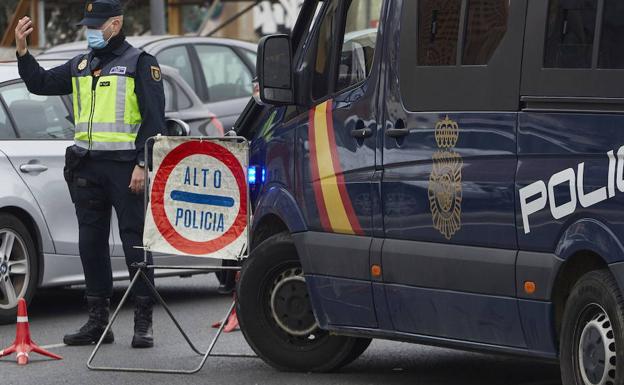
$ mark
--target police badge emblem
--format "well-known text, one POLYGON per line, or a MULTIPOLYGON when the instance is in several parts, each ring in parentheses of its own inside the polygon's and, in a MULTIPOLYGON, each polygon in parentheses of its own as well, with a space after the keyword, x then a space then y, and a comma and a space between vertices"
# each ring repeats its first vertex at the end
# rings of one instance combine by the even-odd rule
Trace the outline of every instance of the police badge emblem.
POLYGON ((87 66, 88 61, 86 60, 88 59, 83 59, 78 65, 78 70, 80 71, 84 70, 87 66))
POLYGON ((437 146, 440 150, 435 152, 432 157, 433 162, 429 182, 428 194, 434 227, 448 240, 461 228, 462 179, 462 173, 463 161, 460 155, 452 150, 455 146, 459 137, 459 127, 457 123, 447 118, 438 122, 435 127, 435 138, 437 146))
POLYGON ((156 66, 151 66, 151 73, 153 80, 158 81, 162 80, 161 79, 161 69, 156 66))

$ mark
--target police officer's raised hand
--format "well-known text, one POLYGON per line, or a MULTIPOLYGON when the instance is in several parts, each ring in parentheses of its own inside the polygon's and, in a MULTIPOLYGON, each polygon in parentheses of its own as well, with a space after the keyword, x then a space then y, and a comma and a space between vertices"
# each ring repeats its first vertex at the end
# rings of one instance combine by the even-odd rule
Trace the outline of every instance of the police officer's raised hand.
POLYGON ((27 53, 28 49, 27 44, 27 38, 33 31, 33 25, 32 20, 27 16, 25 16, 19 20, 15 30, 15 36, 17 51, 19 56, 23 56, 27 53))
POLYGON ((144 190, 145 186, 145 170, 141 167, 137 165, 134 169, 132 175, 129 187, 133 193, 140 193, 144 190))

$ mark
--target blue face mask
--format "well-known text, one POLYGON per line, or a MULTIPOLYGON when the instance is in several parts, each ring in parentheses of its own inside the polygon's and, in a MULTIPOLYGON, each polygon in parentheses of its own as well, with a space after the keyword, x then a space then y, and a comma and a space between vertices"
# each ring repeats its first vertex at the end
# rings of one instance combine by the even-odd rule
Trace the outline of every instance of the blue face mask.
POLYGON ((104 40, 103 32, 110 27, 110 25, 103 30, 97 29, 86 29, 86 36, 89 48, 96 49, 101 49, 107 46, 108 40, 104 40))

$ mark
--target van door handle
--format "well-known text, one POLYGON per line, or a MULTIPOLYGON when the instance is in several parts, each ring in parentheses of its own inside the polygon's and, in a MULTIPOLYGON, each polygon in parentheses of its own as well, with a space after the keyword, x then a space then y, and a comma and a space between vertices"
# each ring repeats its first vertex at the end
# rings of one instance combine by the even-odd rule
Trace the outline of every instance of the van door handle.
POLYGON ((363 128, 361 129, 355 129, 351 130, 351 136, 355 138, 367 138, 373 135, 373 130, 369 128, 363 128))
POLYGON ((24 164, 20 166, 20 171, 24 173, 38 173, 43 172, 48 170, 48 167, 44 165, 38 164, 24 164))
POLYGON ((409 135, 410 131, 410 129, 406 128, 391 128, 386 130, 385 132, 387 136, 395 138, 403 137, 409 135))

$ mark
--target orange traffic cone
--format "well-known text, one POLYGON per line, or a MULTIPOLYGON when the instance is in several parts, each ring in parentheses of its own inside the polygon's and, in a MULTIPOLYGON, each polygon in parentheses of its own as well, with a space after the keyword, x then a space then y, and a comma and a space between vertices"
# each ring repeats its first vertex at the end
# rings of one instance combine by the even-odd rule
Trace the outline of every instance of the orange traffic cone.
POLYGON ((234 308, 232 312, 229 316, 226 324, 224 327, 223 332, 228 333, 234 331, 239 328, 239 323, 237 317, 236 308, 234 308))
MULTIPOLYGON (((229 333, 239 328, 239 323, 237 317, 236 309, 235 307, 229 315, 223 330, 224 333, 229 333)), ((212 328, 218 328, 221 326, 221 322, 217 322, 212 324, 212 328)), ((238 299, 234 293, 233 300, 235 301, 238 299)))
MULTIPOLYGON (((237 317, 236 309, 235 307, 229 315, 223 330, 224 333, 229 333, 239 328, 239 323, 237 317)), ((221 326, 221 322, 217 322, 211 325, 214 328, 218 328, 221 326)), ((233 294, 233 301, 236 303, 237 299, 236 291, 233 294)), ((240 277, 240 272, 237 272, 235 279, 237 282, 240 277)))
POLYGON ((16 338, 12 346, 0 351, 0 357, 6 356, 17 352, 17 361, 18 365, 26 365, 29 360, 29 353, 32 351, 45 356, 58 360, 62 359, 62 357, 47 351, 41 348, 32 341, 30 335, 29 325, 26 307, 26 302, 22 297, 18 301, 16 338))

